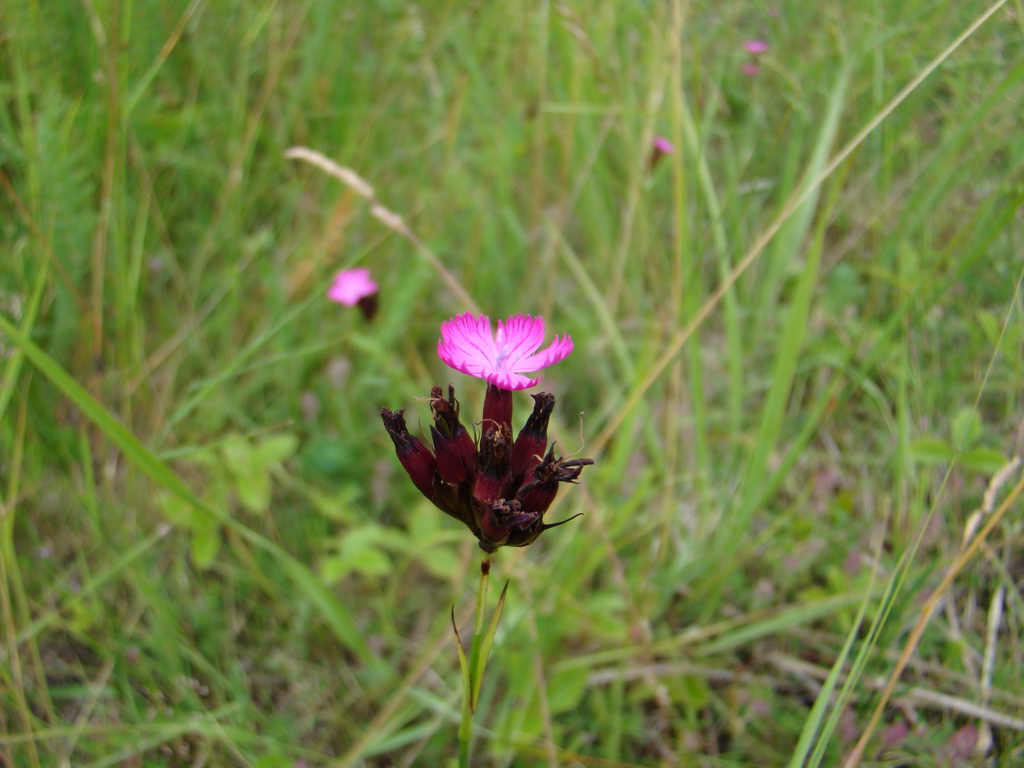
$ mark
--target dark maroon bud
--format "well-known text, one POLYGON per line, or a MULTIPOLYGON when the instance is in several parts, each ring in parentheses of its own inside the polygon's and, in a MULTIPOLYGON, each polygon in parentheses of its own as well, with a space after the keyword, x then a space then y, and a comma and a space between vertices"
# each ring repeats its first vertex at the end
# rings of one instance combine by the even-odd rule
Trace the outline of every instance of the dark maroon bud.
POLYGON ((480 442, 477 471, 472 494, 482 516, 483 512, 493 502, 505 496, 505 489, 509 484, 509 475, 511 444, 511 433, 508 427, 499 425, 486 428, 480 442))
POLYGON ((535 403, 534 410, 519 434, 512 449, 511 466, 511 474, 514 486, 519 486, 526 478, 530 477, 534 469, 541 463, 547 444, 547 432, 549 421, 555 402, 554 395, 547 393, 538 393, 533 396, 535 403))
POLYGON ((558 488, 557 482, 542 482, 536 479, 525 484, 520 488, 515 497, 524 510, 543 515, 553 501, 557 494, 558 488))
POLYGON ((512 391, 502 389, 492 384, 488 383, 484 404, 482 429, 485 431, 492 426, 503 425, 510 430, 513 410, 512 391))
POLYGON ((417 438, 409 433, 404 418, 404 410, 392 411, 386 407, 381 409, 381 415, 386 429, 393 440, 398 458, 417 488, 430 500, 434 500, 434 478, 436 467, 436 460, 427 447, 417 438))
POLYGON ((513 547, 523 547, 533 543, 539 536, 543 529, 543 524, 536 523, 532 525, 512 530, 503 545, 513 547))
POLYGON ((557 463, 552 447, 539 465, 535 468, 533 478, 521 486, 514 497, 521 503, 523 509, 543 515, 557 494, 558 488, 558 482, 555 476, 557 463))
POLYGON ((522 547, 527 546, 535 541, 543 531, 560 526, 582 515, 584 513, 578 513, 566 519, 552 524, 545 524, 539 519, 531 524, 512 530, 503 546, 522 547))
POLYGON ((468 484, 456 485, 449 484, 442 479, 439 474, 435 474, 433 489, 433 503, 445 513, 467 525, 475 535, 479 536, 479 527, 476 522, 473 505, 468 484))
POLYGON ((594 463, 592 459, 556 459, 552 447, 538 467, 534 471, 534 478, 521 486, 515 497, 521 504, 523 510, 543 514, 551 504, 557 494, 559 482, 575 482, 582 472, 583 468, 594 463))
POLYGON ((459 405, 454 396, 454 389, 450 384, 448 399, 443 399, 441 387, 433 387, 431 394, 431 406, 435 422, 431 428, 439 475, 449 484, 458 485, 471 479, 476 466, 476 444, 459 419, 459 405))
POLYGON ((366 321, 372 321, 376 315, 379 308, 378 293, 373 293, 358 300, 357 305, 363 316, 366 321))
POLYGON ((531 513, 524 513, 517 501, 507 501, 502 499, 492 503, 485 511, 481 520, 481 532, 488 543, 500 546, 505 543, 514 529, 528 526, 539 519, 538 515, 531 513))

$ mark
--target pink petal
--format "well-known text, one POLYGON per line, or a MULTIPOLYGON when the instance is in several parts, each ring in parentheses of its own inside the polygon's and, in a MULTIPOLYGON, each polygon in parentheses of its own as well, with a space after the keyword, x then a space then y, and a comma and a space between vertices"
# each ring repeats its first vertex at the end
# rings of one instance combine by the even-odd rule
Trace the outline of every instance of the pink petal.
POLYGON ((339 272, 327 293, 329 299, 347 306, 355 306, 360 300, 377 292, 379 287, 370 275, 370 270, 366 268, 354 268, 339 272))
POLYGON ((557 334, 551 344, 543 350, 519 361, 517 368, 526 371, 538 371, 563 360, 573 351, 574 345, 570 337, 566 335, 560 339, 557 334))
POLYGON ((744 43, 744 47, 748 52, 756 54, 764 53, 769 50, 769 44, 763 40, 749 40, 744 43))
POLYGON ((469 312, 444 321, 441 327, 441 338, 438 343, 438 355, 447 365, 465 374, 484 379, 502 389, 518 390, 536 386, 541 379, 525 376, 520 372, 534 372, 563 359, 572 351, 572 343, 568 336, 561 339, 556 336, 552 344, 539 353, 535 352, 544 341, 545 325, 543 318, 524 314, 511 316, 505 321, 498 321, 496 335, 492 335, 490 319, 486 316, 475 317, 469 312))
POLYGON ((498 320, 498 328, 495 346, 499 355, 506 361, 498 366, 505 370, 518 370, 523 369, 516 363, 522 358, 530 356, 543 343, 545 330, 545 323, 542 317, 533 318, 528 315, 514 315, 504 322, 498 320))
POLYGON ((675 151, 674 146, 668 139, 660 136, 655 136, 652 141, 652 145, 655 150, 663 154, 670 154, 675 151))
POLYGON ((479 377, 502 389, 516 391, 529 388, 535 386, 540 383, 541 379, 531 379, 520 374, 511 373, 500 371, 493 371, 479 377))
POLYGON ((444 322, 441 328, 442 338, 438 344, 438 356, 450 367, 473 376, 482 377, 482 372, 491 368, 497 355, 491 331, 490 319, 484 315, 475 319, 471 313, 465 313, 444 322))

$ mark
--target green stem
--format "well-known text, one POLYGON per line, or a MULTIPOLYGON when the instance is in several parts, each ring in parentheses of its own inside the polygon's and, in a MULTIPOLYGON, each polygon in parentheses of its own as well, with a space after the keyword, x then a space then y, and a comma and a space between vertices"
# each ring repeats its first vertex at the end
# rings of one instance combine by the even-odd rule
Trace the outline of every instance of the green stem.
POLYGON ((481 563, 481 576, 478 590, 473 633, 468 666, 468 679, 464 680, 462 715, 458 736, 460 744, 459 751, 459 768, 469 768, 470 748, 473 724, 473 718, 479 695, 479 682, 483 680, 480 667, 482 661, 481 656, 485 623, 484 618, 486 606, 491 562, 491 555, 487 553, 481 563))

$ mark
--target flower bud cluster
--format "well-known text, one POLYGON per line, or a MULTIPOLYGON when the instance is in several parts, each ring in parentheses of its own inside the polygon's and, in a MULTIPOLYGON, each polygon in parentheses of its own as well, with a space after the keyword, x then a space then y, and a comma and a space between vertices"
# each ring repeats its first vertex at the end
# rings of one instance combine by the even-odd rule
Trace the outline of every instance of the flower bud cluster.
POLYGON ((573 483, 593 460, 556 457, 553 448, 547 446, 547 428, 556 398, 550 393, 534 394, 534 410, 517 437, 512 439, 512 393, 489 383, 484 405, 479 441, 475 441, 459 420, 459 404, 450 385, 446 399, 440 386, 431 390, 430 405, 434 422, 430 429, 433 442, 433 452, 408 431, 403 411, 380 410, 385 427, 394 442, 398 458, 416 487, 441 510, 464 523, 477 538, 482 549, 492 553, 502 546, 527 546, 545 530, 568 521, 546 524, 542 518, 556 496, 560 483, 573 483))

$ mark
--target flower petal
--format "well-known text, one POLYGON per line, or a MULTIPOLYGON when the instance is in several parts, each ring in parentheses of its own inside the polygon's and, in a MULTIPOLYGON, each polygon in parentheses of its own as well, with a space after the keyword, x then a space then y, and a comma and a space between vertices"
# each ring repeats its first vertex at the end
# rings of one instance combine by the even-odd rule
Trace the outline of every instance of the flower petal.
POLYGON ((441 328, 442 337, 438 344, 438 356, 450 367, 473 376, 482 377, 482 371, 493 369, 495 360, 497 356, 489 317, 482 315, 475 319, 471 313, 465 313, 444 322, 441 328))
POLYGON ((504 322, 498 321, 498 338, 495 343, 499 354, 503 357, 503 362, 498 366, 506 370, 527 370, 519 365, 518 361, 533 354, 544 341, 545 325, 542 317, 533 318, 529 315, 514 315, 504 322))
POLYGON ((662 154, 670 154, 675 151, 674 146, 667 138, 660 136, 655 136, 652 140, 652 145, 654 150, 662 154))
POLYGON ((329 299, 347 306, 355 306, 360 300, 377 292, 378 286, 371 276, 369 269, 361 267, 341 271, 336 275, 335 279, 327 293, 329 299))
POLYGON ((571 337, 566 335, 560 339, 557 334, 551 344, 543 350, 518 361, 517 370, 531 372, 541 370, 563 360, 573 351, 574 347, 571 337))
POLYGON ((533 387, 540 383, 541 379, 533 379, 519 374, 500 371, 491 371, 479 376, 494 385, 502 389, 516 391, 533 387))
POLYGON ((535 352, 544 341, 545 325, 542 317, 533 317, 527 314, 513 315, 504 321, 498 320, 496 335, 492 334, 490 318, 482 315, 475 318, 471 313, 464 313, 442 323, 438 351, 440 359, 454 369, 471 376, 482 378, 501 389, 518 390, 536 386, 542 379, 521 375, 538 371, 565 358, 573 349, 572 341, 567 335, 561 338, 556 336, 552 344, 540 352, 535 352))

